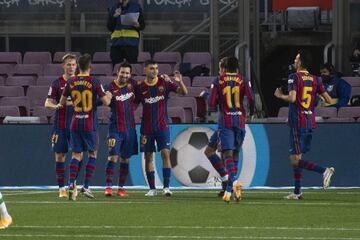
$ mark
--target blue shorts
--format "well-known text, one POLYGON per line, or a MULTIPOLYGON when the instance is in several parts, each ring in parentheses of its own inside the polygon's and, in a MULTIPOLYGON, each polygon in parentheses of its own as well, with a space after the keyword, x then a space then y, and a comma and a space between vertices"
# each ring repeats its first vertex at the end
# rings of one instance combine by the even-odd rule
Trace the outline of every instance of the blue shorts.
POLYGON ((140 151, 143 152, 155 152, 157 147, 157 151, 159 152, 163 149, 170 149, 171 142, 170 141, 170 134, 169 130, 165 130, 165 131, 158 132, 154 134, 148 135, 142 134, 140 137, 140 151), (155 146, 155 140, 156 142, 156 149, 155 146))
POLYGON ((68 129, 54 129, 53 132, 51 139, 52 144, 52 148, 55 153, 67 153, 69 149, 70 137, 70 130, 68 129))
POLYGON ((108 136, 108 142, 109 156, 119 155, 124 159, 130 158, 133 155, 139 154, 138 153, 137 135, 135 129, 130 129, 132 130, 123 133, 115 132, 110 132, 108 136))
POLYGON ((242 145, 245 137, 245 133, 246 133, 245 129, 237 128, 223 128, 219 129, 219 135, 220 143, 222 151, 227 150, 231 150, 240 151, 242 145))
POLYGON ((312 129, 306 129, 290 128, 289 146, 289 150, 290 154, 295 155, 301 154, 310 151, 311 147, 312 133, 312 129))
POLYGON ((74 152, 78 153, 86 151, 93 151, 93 152, 97 150, 96 146, 97 144, 97 133, 96 131, 90 132, 82 132, 84 131, 79 132, 75 131, 70 131, 71 135, 70 142, 73 153, 74 152))
POLYGON ((214 131, 214 132, 210 138, 208 145, 211 148, 216 149, 218 148, 219 140, 219 131, 214 131))

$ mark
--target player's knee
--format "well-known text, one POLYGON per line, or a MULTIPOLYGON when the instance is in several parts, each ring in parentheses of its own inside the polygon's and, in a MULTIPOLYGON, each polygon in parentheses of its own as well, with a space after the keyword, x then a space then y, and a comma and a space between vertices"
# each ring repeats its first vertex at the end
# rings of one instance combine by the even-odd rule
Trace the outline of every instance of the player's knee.
POLYGON ((206 156, 206 157, 210 158, 209 157, 215 153, 215 150, 208 146, 207 146, 204 152, 204 153, 206 156))
POLYGON ((226 150, 224 151, 223 152, 223 156, 226 158, 234 156, 233 155, 233 154, 232 150, 226 150))
POLYGON ((72 158, 77 159, 75 160, 81 161, 82 159, 82 154, 81 153, 73 152, 72 154, 72 158))
POLYGON ((152 162, 153 160, 153 153, 145 153, 145 161, 148 162, 152 162))
POLYGON ((129 158, 123 158, 122 160, 121 158, 121 163, 129 164, 129 158))
POLYGON ((97 152, 95 151, 89 151, 88 153, 88 157, 96 158, 97 156, 97 152))
POLYGON ((109 161, 116 163, 118 160, 118 156, 114 155, 113 156, 109 156, 108 158, 108 162, 109 161))
POLYGON ((290 158, 290 162, 292 167, 295 168, 298 166, 298 161, 302 158, 298 155, 291 155, 290 158))
POLYGON ((169 149, 162 149, 161 151, 161 155, 163 159, 167 159, 170 158, 170 154, 169 151, 170 153, 169 149))
POLYGON ((55 157, 56 162, 65 162, 65 154, 61 153, 57 153, 56 152, 55 157))

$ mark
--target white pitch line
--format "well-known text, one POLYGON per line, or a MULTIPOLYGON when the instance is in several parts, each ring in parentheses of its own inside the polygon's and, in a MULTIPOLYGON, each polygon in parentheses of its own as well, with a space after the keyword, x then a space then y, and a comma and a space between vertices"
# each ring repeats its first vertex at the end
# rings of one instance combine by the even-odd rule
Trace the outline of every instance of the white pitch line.
POLYGON ((11 196, 26 195, 41 194, 57 193, 53 191, 52 192, 48 191, 30 191, 32 192, 26 191, 20 191, 18 192, 12 193, 14 192, 8 193, 3 193, 4 196, 11 196))
POLYGON ((79 238, 99 238, 103 239, 110 238, 124 238, 135 239, 133 238, 142 239, 147 239, 151 238, 160 239, 266 239, 273 240, 277 239, 281 240, 283 239, 298 240, 355 240, 360 240, 360 238, 356 238, 348 237, 344 238, 334 237, 298 237, 280 236, 282 237, 266 236, 257 237, 251 236, 190 236, 183 235, 173 236, 170 235, 168 236, 159 235, 157 236, 125 235, 91 235, 69 234, 70 235, 62 234, 0 234, 1 237, 12 237, 31 238, 35 237, 42 238, 72 238, 70 239, 79 238))
MULTIPOLYGON (((161 198, 155 199, 161 201, 74 201, 17 201, 6 201, 6 203, 13 204, 161 204, 164 202, 161 198)), ((261 206, 272 205, 285 205, 308 206, 351 206, 355 207, 356 206, 360 206, 360 203, 350 202, 325 203, 314 202, 294 201, 291 202, 284 200, 282 202, 280 198, 278 202, 257 202, 243 201, 239 203, 233 204, 238 206, 245 205, 257 205, 261 206)), ((216 204, 220 205, 220 204, 225 206, 224 202, 216 201, 206 201, 206 203, 216 204)), ((166 201, 168 203, 176 203, 183 200, 179 199, 175 199, 172 201, 166 201)))
POLYGON ((343 232, 350 231, 348 232, 360 231, 360 228, 340 228, 320 227, 316 228, 310 227, 290 227, 282 226, 284 227, 269 226, 265 227, 245 226, 176 226, 171 226, 167 225, 163 226, 147 226, 141 225, 131 226, 112 226, 108 225, 100 226, 86 226, 88 225, 76 226, 72 225, 68 226, 29 226, 25 225, 23 226, 19 225, 15 225, 11 228, 38 229, 209 229, 232 230, 232 229, 237 230, 283 230, 316 231, 336 231, 343 232))

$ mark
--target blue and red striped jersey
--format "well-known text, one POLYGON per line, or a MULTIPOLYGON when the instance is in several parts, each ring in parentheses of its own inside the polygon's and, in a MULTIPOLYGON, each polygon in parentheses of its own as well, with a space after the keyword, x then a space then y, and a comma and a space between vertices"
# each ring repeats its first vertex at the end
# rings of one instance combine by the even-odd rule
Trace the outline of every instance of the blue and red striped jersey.
MULTIPOLYGON (((64 108, 60 109, 59 109, 54 112, 54 128, 57 129, 69 129, 73 113, 73 107, 71 103, 64 108)), ((52 99, 57 103, 59 103, 62 94, 65 87, 67 80, 63 77, 65 76, 62 76, 57 79, 53 81, 50 87, 48 94, 48 98, 52 99)), ((70 102, 72 101, 69 98, 70 102)))
POLYGON ((74 112, 71 123, 71 131, 78 131, 91 132, 96 130, 98 126, 98 122, 96 109, 96 105, 98 97, 102 98, 105 94, 103 87, 99 79, 86 75, 78 75, 78 76, 71 78, 67 84, 64 90, 63 95, 65 97, 71 96, 74 108, 74 112))
POLYGON ((299 72, 289 75, 288 82, 288 91, 296 91, 296 101, 289 104, 289 115, 288 119, 290 127, 308 129, 312 129, 316 127, 315 119, 314 106, 316 94, 324 94, 325 90, 321 80, 317 77, 311 74, 307 71, 299 71, 299 72))
POLYGON ((110 126, 109 127, 110 132, 124 132, 135 128, 134 108, 135 94, 135 90, 137 87, 137 82, 131 79, 123 86, 118 85, 115 80, 110 83, 106 88, 106 90, 110 91, 113 96, 110 104, 111 110, 110 126))
POLYGON ((158 76, 156 81, 150 84, 145 80, 139 84, 138 92, 136 96, 136 101, 141 102, 143 106, 143 115, 141 125, 141 134, 152 134, 160 131, 167 130, 169 121, 167 111, 167 102, 169 95, 170 91, 177 92, 178 86, 174 83, 169 81, 165 81, 162 77, 158 76))
POLYGON ((245 115, 244 108, 243 104, 244 96, 246 96, 248 100, 248 104, 250 112, 250 115, 252 115, 254 110, 254 97, 251 89, 251 85, 249 81, 245 80, 242 75, 235 73, 225 73, 214 80, 213 84, 211 86, 211 93, 209 101, 209 106, 213 108, 219 105, 218 126, 224 128, 245 128, 245 115))

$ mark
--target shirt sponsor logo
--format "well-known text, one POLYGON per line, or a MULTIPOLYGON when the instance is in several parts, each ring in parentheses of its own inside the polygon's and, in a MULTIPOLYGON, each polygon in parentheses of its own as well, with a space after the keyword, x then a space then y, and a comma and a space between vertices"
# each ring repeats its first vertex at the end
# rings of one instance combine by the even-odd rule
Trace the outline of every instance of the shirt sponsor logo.
POLYGON ((226 112, 226 115, 237 116, 243 115, 242 114, 242 112, 240 111, 236 111, 238 112, 226 112))
POLYGON ((157 96, 155 97, 145 98, 145 103, 152 104, 153 104, 165 99, 165 97, 163 96, 157 96))
POLYGON ((116 96, 116 101, 121 101, 123 102, 129 99, 133 96, 134 96, 134 93, 128 93, 118 96, 116 96))
POLYGON ((80 119, 85 119, 89 118, 89 115, 87 114, 83 115, 76 115, 75 118, 80 119))

